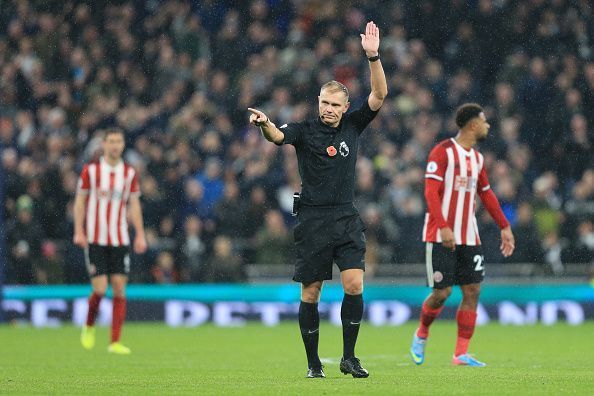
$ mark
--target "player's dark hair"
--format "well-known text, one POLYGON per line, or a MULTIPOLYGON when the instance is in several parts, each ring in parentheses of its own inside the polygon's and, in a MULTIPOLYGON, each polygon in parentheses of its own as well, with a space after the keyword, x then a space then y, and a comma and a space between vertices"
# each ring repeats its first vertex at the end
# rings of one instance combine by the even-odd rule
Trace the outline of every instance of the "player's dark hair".
POLYGON ((115 127, 111 127, 106 129, 105 128, 103 135, 103 140, 104 140, 109 136, 107 135, 116 134, 120 134, 125 140, 125 133, 122 129, 115 127))
POLYGON ((481 112, 484 112, 483 108, 479 105, 475 103, 465 103, 459 107, 456 111, 455 121, 457 126, 460 128, 462 128, 471 120, 479 116, 481 112))

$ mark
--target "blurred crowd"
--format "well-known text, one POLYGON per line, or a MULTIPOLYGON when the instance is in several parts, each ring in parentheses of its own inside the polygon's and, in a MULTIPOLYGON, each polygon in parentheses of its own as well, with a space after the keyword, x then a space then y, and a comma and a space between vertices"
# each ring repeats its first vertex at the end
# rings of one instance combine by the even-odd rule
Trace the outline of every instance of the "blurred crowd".
POLYGON ((316 116, 319 86, 334 78, 350 88, 351 109, 365 101, 369 92, 369 70, 358 36, 368 20, 374 20, 381 30, 381 58, 388 78, 389 96, 379 114, 362 137, 357 171, 356 204, 367 226, 369 277, 380 266, 424 262, 424 250, 420 239, 424 213, 423 176, 427 153, 436 142, 456 134, 451 114, 463 101, 482 103, 492 126, 488 140, 481 144, 491 182, 516 235, 516 253, 505 261, 499 252, 499 230, 482 208, 477 215, 488 263, 525 262, 539 264, 543 272, 562 276, 567 263, 592 263, 594 246, 594 7, 589 0, 359 1, 297 0, 201 1, 13 1, 3 1, 0 10, 0 151, 5 197, 6 280, 10 283, 82 283, 87 280, 81 251, 72 245, 72 204, 82 163, 100 156, 101 130, 114 125, 126 130, 126 159, 139 171, 149 252, 133 260, 131 282, 234 282, 247 280, 246 264, 293 265, 291 203, 300 183, 293 147, 275 147, 248 125, 247 106, 264 110, 277 125, 316 116))

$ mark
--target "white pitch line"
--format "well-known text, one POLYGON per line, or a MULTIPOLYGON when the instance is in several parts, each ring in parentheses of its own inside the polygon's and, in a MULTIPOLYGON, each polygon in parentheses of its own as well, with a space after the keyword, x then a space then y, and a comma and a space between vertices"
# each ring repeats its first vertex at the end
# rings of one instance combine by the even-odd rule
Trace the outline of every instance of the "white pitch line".
MULTIPOLYGON (((369 361, 370 360, 382 360, 395 361, 409 358, 407 353, 403 355, 366 355, 359 357, 363 360, 369 361)), ((340 364, 340 358, 321 358, 320 361, 324 364, 340 364)), ((397 366, 405 366, 410 365, 407 363, 398 363, 397 366)))

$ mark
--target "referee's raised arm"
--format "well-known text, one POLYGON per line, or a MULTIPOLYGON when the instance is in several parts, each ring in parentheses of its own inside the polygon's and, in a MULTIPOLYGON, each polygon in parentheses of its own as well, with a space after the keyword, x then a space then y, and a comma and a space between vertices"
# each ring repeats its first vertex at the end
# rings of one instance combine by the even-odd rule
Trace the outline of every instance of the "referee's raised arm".
POLYGON ((376 111, 380 109, 387 94, 387 84, 385 75, 379 56, 379 45, 380 41, 379 34, 379 29, 373 21, 367 23, 365 34, 360 34, 361 38, 361 44, 369 61, 371 76, 371 92, 368 99, 368 103, 371 110, 376 111))
POLYGON ((269 141, 274 143, 278 145, 282 144, 284 140, 284 133, 279 130, 274 123, 272 123, 266 115, 262 112, 256 109, 248 108, 251 113, 249 118, 249 122, 259 127, 264 137, 269 141))

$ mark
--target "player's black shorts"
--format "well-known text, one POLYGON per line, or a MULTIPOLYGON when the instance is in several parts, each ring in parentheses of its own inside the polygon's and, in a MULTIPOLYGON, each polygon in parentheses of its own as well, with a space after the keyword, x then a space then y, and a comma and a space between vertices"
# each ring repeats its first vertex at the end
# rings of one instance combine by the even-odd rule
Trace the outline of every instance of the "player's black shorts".
POLYGON ((128 275, 130 268, 129 246, 120 246, 116 247, 91 244, 85 252, 85 261, 87 268, 90 277, 101 275, 118 274, 128 275))
POLYGON ((329 207, 301 207, 298 216, 298 222, 294 230, 294 235, 297 259, 295 268, 294 281, 306 284, 314 282, 332 279, 332 269, 334 261, 341 271, 349 269, 365 269, 364 256, 366 251, 365 226, 361 219, 357 210, 351 204, 341 208, 329 207))
POLYGON ((431 287, 438 289, 449 287, 455 285, 462 285, 478 283, 482 282, 484 278, 484 257, 481 245, 476 246, 456 245, 456 249, 453 251, 444 247, 441 243, 426 243, 426 250, 427 283, 431 287))

